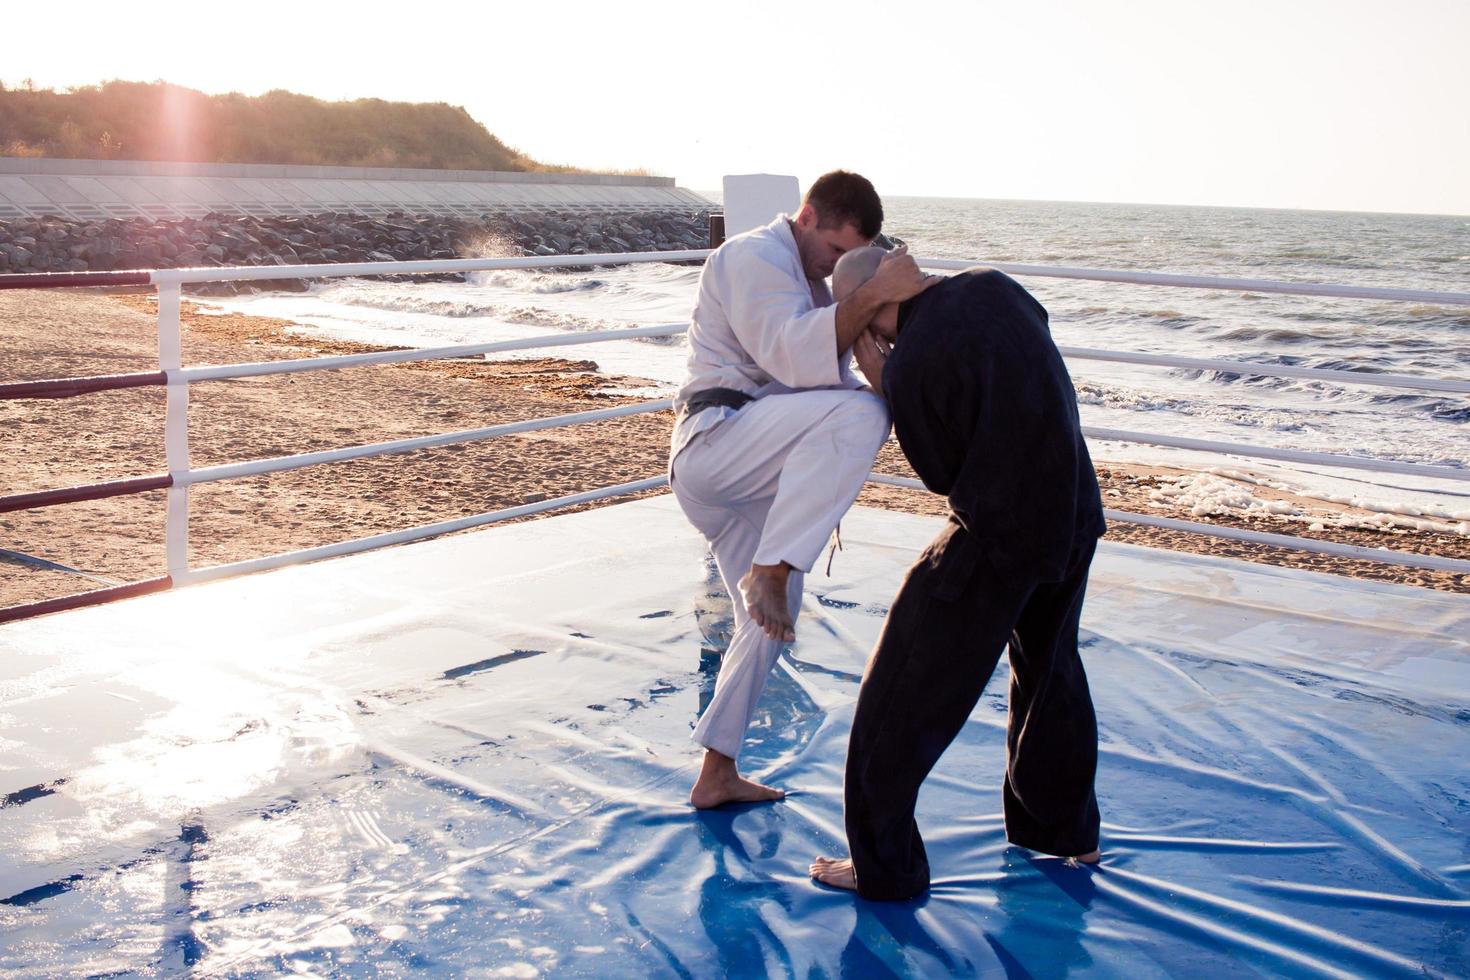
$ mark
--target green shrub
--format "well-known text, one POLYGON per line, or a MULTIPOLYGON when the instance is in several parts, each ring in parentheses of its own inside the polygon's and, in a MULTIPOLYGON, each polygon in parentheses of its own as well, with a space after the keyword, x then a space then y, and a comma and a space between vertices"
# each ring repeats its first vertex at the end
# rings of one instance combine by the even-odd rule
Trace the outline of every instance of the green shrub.
POLYGON ((514 171, 571 171, 575 168, 542 164, 505 145, 460 107, 441 103, 409 103, 367 99, 334 103, 278 89, 253 98, 235 93, 214 96, 162 82, 113 81, 64 91, 0 85, 0 155, 222 163, 258 163, 514 171))

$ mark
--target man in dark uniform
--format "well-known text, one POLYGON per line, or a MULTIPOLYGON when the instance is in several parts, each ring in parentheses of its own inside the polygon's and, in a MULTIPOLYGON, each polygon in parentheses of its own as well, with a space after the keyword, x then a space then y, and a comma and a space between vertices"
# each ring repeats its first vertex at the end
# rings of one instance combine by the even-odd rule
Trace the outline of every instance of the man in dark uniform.
MULTIPOLYGON (((1099 815, 1093 788, 1097 754, 1096 720, 1076 640, 1089 566, 1104 523, 1099 486, 1083 439, 1071 379, 1050 336, 1046 310, 1014 280, 994 270, 975 269, 953 276, 908 301, 883 307, 855 348, 863 372, 888 401, 899 443, 928 490, 948 496, 949 522, 906 575, 864 675, 854 716, 845 775, 845 820, 851 859, 817 858, 812 877, 872 899, 897 900, 917 896, 929 888, 929 867, 914 816, 919 786, 972 713, 1008 642, 1011 664, 1004 805, 1006 837, 1018 846, 1090 863, 1098 859, 1099 815)), ((834 274, 834 293, 841 296, 873 274, 881 250, 865 249, 845 257, 834 274)))

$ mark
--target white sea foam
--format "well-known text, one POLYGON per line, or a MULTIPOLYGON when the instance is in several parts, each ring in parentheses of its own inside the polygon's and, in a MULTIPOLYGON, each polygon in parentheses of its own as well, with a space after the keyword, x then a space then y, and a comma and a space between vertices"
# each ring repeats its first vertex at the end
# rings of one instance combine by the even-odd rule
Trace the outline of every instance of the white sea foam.
POLYGON ((1187 474, 1150 491, 1150 502, 1170 508, 1185 508, 1194 517, 1208 517, 1234 513, 1275 517, 1310 525, 1310 530, 1321 531, 1327 526, 1376 530, 1399 529, 1470 536, 1470 512, 1452 513, 1442 507, 1421 507, 1405 501, 1388 501, 1341 495, 1316 493, 1305 487, 1236 470, 1218 470, 1187 474), (1319 508, 1307 509, 1290 501, 1254 494, 1251 485, 1273 489, 1299 497, 1353 508, 1352 512, 1319 508))

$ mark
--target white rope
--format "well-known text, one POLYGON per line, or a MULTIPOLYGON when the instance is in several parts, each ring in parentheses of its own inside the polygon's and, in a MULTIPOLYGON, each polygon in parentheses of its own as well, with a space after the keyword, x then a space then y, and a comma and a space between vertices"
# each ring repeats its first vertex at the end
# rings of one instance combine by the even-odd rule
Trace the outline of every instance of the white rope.
MULTIPOLYGON (((663 411, 673 407, 670 398, 611 408, 436 435, 202 468, 174 474, 176 487, 293 470, 311 466, 412 451, 639 414, 663 411)), ((1083 427, 1083 434, 1094 439, 1120 441, 1276 460, 1356 469, 1374 472, 1388 472, 1470 482, 1470 470, 1439 466, 1273 448, 1105 428, 1083 427)))
POLYGON ((560 268, 662 262, 699 261, 711 255, 710 249, 674 251, 444 260, 397 261, 358 263, 328 263, 288 266, 226 267, 152 270, 150 276, 153 284, 257 280, 334 278, 338 277, 454 273, 516 269, 560 268))
POLYGON ((667 410, 672 406, 672 400, 664 399, 592 411, 535 419, 472 430, 281 457, 277 457, 196 469, 174 475, 175 485, 190 485, 295 470, 311 466, 406 452, 415 450, 490 439, 502 436, 667 410))
MULTIPOLYGON (((440 359, 458 358, 538 348, 571 346, 644 338, 677 336, 689 331, 686 322, 641 327, 598 331, 579 334, 560 333, 515 340, 454 346, 190 368, 174 373, 187 382, 198 382, 440 359)), ((1224 372, 1272 377, 1288 377, 1343 381, 1349 383, 1470 394, 1470 381, 1465 380, 1310 368, 1087 348, 1059 347, 1060 352, 1067 358, 1224 372)))
POLYGON ((570 346, 620 340, 677 335, 688 331, 688 324, 681 323, 626 329, 597 331, 580 334, 559 333, 517 340, 434 348, 424 348, 372 353, 192 368, 180 372, 180 376, 191 382, 239 378, 410 362, 424 360, 456 358, 536 348, 570 346))
MULTIPOLYGON (((1304 551, 1334 555, 1397 565, 1460 573, 1470 573, 1470 561, 1384 549, 1377 549, 1288 535, 1284 535, 1115 510, 1105 509, 1106 520, 1135 524, 1304 551)), ((868 482, 920 490, 927 489, 919 480, 876 473, 869 474, 868 482)))
POLYGON ((1082 431, 1087 438, 1138 443, 1284 461, 1379 472, 1389 472, 1460 481, 1470 481, 1470 470, 1438 465, 1409 463, 1343 455, 1281 449, 1124 430, 1083 426, 1082 431))
MULTIPOLYGON (((282 279, 305 279, 359 276, 455 273, 511 269, 559 268, 660 262, 701 261, 713 253, 709 248, 677 251, 471 259, 312 264, 291 266, 235 267, 153 270, 150 275, 153 284, 282 279)), ((1017 275, 1195 288, 1416 302, 1429 304, 1470 305, 1470 293, 1312 283, 1304 283, 1008 263, 920 258, 916 261, 923 267, 958 271, 981 266, 1017 275)))
POLYGON ((979 267, 990 268, 1013 275, 1057 278, 1203 289, 1229 290, 1299 295, 1412 302, 1425 304, 1470 305, 1470 293, 1375 287, 1363 287, 1339 284, 1289 282, 1068 267, 919 258, 920 267, 958 271, 979 267))
MULTIPOLYGON (((538 348, 572 346, 642 338, 675 336, 688 332, 688 323, 677 323, 575 334, 561 333, 508 341, 324 357, 191 368, 174 373, 185 381, 197 382, 442 359, 458 358, 538 348)), ((1067 358, 1235 373, 1272 377, 1293 377, 1341 381, 1359 384, 1461 393, 1470 393, 1470 381, 1427 377, 1319 369, 1086 348, 1060 347, 1060 352, 1067 358)))
POLYGON ((1342 381, 1354 384, 1384 386, 1470 394, 1470 380, 1448 379, 1418 376, 1385 374, 1261 364, 1249 362, 1193 358, 1135 352, 1122 352, 1088 348, 1058 347, 1065 358, 1216 371, 1257 376, 1303 378, 1342 381))
POLYGON ((1287 535, 1269 533, 1106 509, 1105 516, 1110 520, 1280 547, 1405 566, 1460 573, 1470 573, 1470 561, 1431 555, 1422 555, 1386 549, 1378 549, 1287 535))
POLYGON ((203 569, 189 571, 182 581, 176 580, 176 584, 196 584, 306 562, 352 554, 377 548, 409 542, 564 507, 659 488, 667 485, 667 476, 661 476, 481 514, 329 545, 203 569))

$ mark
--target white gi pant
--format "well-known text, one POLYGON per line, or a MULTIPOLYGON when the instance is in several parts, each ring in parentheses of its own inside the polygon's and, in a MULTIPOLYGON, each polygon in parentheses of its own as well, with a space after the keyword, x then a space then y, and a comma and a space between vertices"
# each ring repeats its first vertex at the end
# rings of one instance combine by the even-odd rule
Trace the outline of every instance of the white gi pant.
POLYGON ((883 400, 869 390, 821 389, 766 396, 753 401, 717 425, 696 435, 677 455, 671 469, 673 491, 688 520, 707 538, 733 605, 735 631, 722 661, 713 698, 691 735, 697 743, 736 759, 766 679, 784 644, 767 636, 746 610, 738 584, 754 564, 791 564, 787 605, 794 619, 799 612, 804 574, 810 571, 843 515, 854 502, 889 431, 889 416, 883 400))

